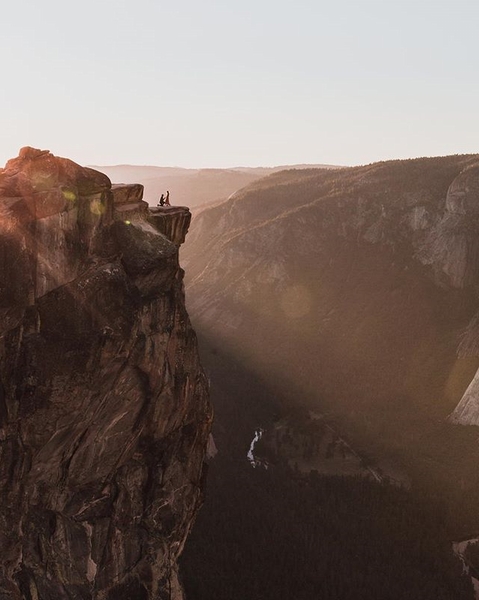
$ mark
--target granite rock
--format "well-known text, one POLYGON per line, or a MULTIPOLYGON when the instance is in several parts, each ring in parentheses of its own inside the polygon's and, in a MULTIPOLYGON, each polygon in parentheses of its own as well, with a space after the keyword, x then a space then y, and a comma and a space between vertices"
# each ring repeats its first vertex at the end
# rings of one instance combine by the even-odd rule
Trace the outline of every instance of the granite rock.
POLYGON ((176 564, 202 498, 205 454, 212 417, 207 381, 199 360, 196 341, 184 304, 183 272, 178 263, 178 245, 155 228, 147 211, 136 209, 128 219, 114 207, 132 196, 137 207, 141 202, 141 185, 116 193, 106 175, 43 151, 25 147, 0 173, 0 599, 56 600, 60 599, 180 599, 182 595, 176 564))

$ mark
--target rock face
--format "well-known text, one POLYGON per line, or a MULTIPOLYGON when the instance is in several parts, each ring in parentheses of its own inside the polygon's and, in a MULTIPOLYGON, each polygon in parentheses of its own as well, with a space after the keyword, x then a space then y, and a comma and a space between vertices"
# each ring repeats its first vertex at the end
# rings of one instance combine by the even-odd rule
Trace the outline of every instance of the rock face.
POLYGON ((178 240, 183 239, 190 219, 188 208, 172 214, 168 230, 176 232, 173 241, 158 230, 142 197, 142 185, 112 186, 107 176, 41 150, 25 148, 0 173, 0 599, 54 600, 59 599, 181 599, 176 562, 201 501, 204 457, 212 418, 207 382, 199 361, 195 337, 184 304, 183 273, 178 264, 178 240))
POLYGON ((151 214, 156 228, 160 231, 176 244, 182 244, 185 240, 185 233, 188 229, 191 218, 189 211, 185 211, 185 207, 175 207, 170 206, 166 207, 151 208, 151 214))
POLYGON ((474 425, 479 426, 479 371, 477 371, 474 377, 457 406, 450 416, 449 420, 453 423, 468 425, 474 425))
MULTIPOLYGON (((284 171, 259 181, 233 195, 228 201, 198 213, 182 254, 191 283, 189 289, 190 309, 202 334, 209 337, 213 348, 229 346, 231 356, 261 373, 293 399, 305 400, 358 422, 358 415, 375 414, 376 424, 385 438, 402 437, 398 443, 407 448, 406 432, 418 438, 422 426, 409 415, 420 414, 442 423, 455 408, 474 377, 479 359, 479 156, 471 155, 379 163, 367 166, 337 170, 284 171), (395 426, 400 416, 405 424, 395 426)), ((468 390, 466 412, 459 406, 453 417, 457 422, 479 424, 479 386, 475 384, 468 390)))

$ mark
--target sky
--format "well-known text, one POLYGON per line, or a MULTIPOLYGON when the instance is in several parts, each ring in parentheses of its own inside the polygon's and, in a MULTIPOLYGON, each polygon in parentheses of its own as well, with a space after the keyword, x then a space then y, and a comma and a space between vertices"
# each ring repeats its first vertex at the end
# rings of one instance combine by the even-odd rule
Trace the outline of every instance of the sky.
POLYGON ((0 167, 26 145, 44 149, 86 165, 136 164, 193 167, 269 166, 304 163, 354 165, 388 159, 479 152, 479 3, 475 0, 339 0, 327 2, 320 0, 101 0, 15 0, 2 7, 0 115, 0 167))

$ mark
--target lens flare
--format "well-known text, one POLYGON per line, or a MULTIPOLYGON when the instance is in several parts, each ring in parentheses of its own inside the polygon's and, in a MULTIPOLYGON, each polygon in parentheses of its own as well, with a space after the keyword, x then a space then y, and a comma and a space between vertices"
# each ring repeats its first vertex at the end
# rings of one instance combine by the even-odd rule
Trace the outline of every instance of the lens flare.
POLYGON ((75 202, 77 198, 77 196, 75 192, 71 190, 64 190, 62 191, 64 199, 70 202, 75 202))
POLYGON ((100 201, 102 200, 94 199, 90 204, 90 210, 92 214, 99 216, 105 213, 106 209, 105 205, 100 201))

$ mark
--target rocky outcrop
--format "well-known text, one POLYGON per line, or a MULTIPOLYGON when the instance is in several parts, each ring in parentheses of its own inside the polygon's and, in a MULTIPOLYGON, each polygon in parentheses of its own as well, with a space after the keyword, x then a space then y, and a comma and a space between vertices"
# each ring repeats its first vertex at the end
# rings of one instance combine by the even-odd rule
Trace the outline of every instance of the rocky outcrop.
POLYGON ((425 238, 419 248, 417 255, 421 262, 431 266, 439 282, 458 288, 462 288, 476 285, 479 277, 479 166, 474 165, 465 169, 453 180, 448 189, 445 201, 444 212, 431 227, 427 228, 425 238))
MULTIPOLYGON (((479 282, 479 166, 473 165, 463 170, 453 181, 449 187, 446 198, 445 212, 442 218, 429 232, 419 255, 426 264, 430 264, 437 276, 445 275, 446 282, 456 288, 471 288, 476 289, 479 282)), ((479 425, 479 372, 478 370, 461 399, 449 418, 451 422, 464 425, 479 425)), ((458 356, 462 358, 479 357, 479 312, 477 312, 463 332, 458 349, 458 356)))
POLYGON ((54 600, 59 599, 181 599, 176 563, 202 497, 203 464, 212 417, 206 379, 199 361, 195 337, 184 304, 183 273, 178 263, 178 245, 186 233, 187 209, 172 218, 173 241, 158 230, 142 198, 142 186, 112 186, 107 176, 41 150, 25 148, 0 173, 0 599, 54 600))
POLYGON ((189 211, 186 207, 168 206, 152 208, 150 212, 151 216, 156 228, 160 231, 174 243, 178 245, 182 244, 185 240, 185 234, 188 230, 191 219, 191 215, 189 211))
POLYGON ((479 426, 479 370, 472 380, 456 408, 450 416, 449 421, 453 423, 465 425, 475 425, 479 426))

